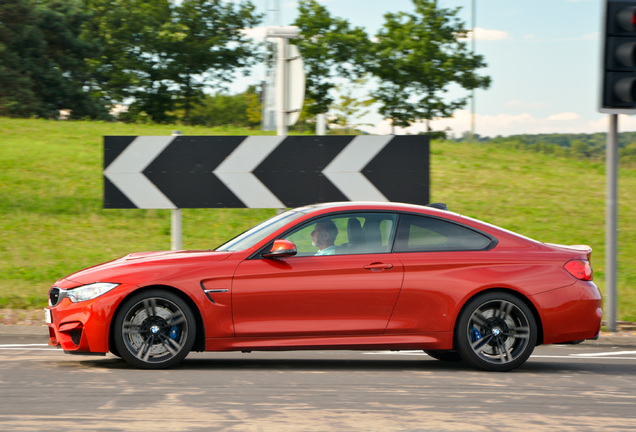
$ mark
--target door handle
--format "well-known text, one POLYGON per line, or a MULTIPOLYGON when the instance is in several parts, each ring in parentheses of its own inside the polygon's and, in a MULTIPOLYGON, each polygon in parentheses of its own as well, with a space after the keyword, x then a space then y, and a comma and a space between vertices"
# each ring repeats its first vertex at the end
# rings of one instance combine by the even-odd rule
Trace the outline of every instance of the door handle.
POLYGON ((379 263, 373 263, 366 265, 362 267, 366 270, 376 271, 387 270, 393 268, 393 265, 389 263, 381 263, 377 262, 379 263))

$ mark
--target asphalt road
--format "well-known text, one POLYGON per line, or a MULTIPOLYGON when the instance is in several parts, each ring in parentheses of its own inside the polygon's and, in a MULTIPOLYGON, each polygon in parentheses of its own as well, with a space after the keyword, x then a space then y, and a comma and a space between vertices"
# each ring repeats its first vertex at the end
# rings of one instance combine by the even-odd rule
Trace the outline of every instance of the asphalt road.
POLYGON ((420 352, 336 352, 192 353, 181 366, 171 370, 147 371, 133 369, 116 357, 72 356, 46 346, 46 335, 6 330, 0 332, 0 431, 247 431, 252 432, 289 431, 511 431, 636 431, 636 337, 614 338, 573 346, 539 346, 529 361, 520 369, 507 373, 491 373, 476 371, 462 364, 449 364, 432 359, 420 352))

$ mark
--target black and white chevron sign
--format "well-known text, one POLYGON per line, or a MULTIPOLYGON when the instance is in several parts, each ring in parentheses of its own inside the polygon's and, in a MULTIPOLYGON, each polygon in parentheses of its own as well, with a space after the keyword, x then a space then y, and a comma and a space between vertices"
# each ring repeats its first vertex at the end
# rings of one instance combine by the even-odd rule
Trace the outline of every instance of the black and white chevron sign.
POLYGON ((342 201, 390 201, 426 204, 429 200, 429 139, 424 136, 106 136, 104 140, 104 208, 174 209, 179 208, 278 208, 295 207, 319 202, 342 201))

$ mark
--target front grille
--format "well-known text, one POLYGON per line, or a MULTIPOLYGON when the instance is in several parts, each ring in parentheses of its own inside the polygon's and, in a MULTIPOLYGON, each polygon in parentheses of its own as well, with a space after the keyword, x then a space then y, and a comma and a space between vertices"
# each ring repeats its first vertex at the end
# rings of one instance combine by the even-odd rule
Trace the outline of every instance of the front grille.
POLYGON ((72 340, 75 345, 79 345, 80 343, 82 333, 82 329, 78 329, 70 331, 70 335, 72 340))
POLYGON ((60 289, 56 287, 52 287, 49 291, 49 306, 54 306, 59 302, 60 298, 60 289))

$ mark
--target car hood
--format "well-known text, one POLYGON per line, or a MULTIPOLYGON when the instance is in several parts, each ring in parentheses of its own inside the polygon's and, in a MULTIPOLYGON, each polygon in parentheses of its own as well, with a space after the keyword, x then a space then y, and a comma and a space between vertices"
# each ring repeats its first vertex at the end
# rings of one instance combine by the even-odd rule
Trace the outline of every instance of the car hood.
POLYGON ((207 250, 205 251, 158 251, 133 253, 112 261, 96 265, 76 272, 64 278, 68 281, 80 284, 86 284, 96 282, 138 283, 138 275, 144 272, 144 279, 151 277, 159 277, 165 273, 173 273, 177 270, 186 272, 189 266, 205 265, 222 261, 229 257, 234 252, 220 252, 207 250))

